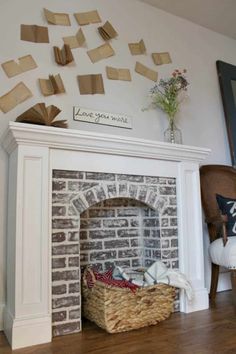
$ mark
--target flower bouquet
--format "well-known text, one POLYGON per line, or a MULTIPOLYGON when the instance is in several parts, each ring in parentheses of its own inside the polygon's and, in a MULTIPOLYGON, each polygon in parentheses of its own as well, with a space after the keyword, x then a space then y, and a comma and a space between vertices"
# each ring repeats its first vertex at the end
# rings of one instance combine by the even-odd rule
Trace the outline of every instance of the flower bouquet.
POLYGON ((160 82, 150 89, 150 94, 151 102, 149 107, 162 109, 160 110, 167 114, 169 122, 169 126, 165 133, 165 141, 173 143, 182 143, 182 139, 181 132, 176 128, 174 119, 179 109, 180 104, 186 96, 184 94, 187 90, 188 82, 185 75, 187 70, 182 70, 184 71, 176 70, 173 72, 171 77, 167 79, 161 79, 160 82))

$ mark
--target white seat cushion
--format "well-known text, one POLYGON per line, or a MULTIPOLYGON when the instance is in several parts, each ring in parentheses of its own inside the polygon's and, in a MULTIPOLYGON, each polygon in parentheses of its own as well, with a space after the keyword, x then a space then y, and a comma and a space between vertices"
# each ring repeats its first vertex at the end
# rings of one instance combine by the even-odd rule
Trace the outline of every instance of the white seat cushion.
POLYGON ((236 236, 231 236, 233 237, 229 237, 225 247, 224 247, 222 238, 216 240, 211 243, 209 247, 209 251, 212 263, 231 269, 232 269, 236 268, 236 236))

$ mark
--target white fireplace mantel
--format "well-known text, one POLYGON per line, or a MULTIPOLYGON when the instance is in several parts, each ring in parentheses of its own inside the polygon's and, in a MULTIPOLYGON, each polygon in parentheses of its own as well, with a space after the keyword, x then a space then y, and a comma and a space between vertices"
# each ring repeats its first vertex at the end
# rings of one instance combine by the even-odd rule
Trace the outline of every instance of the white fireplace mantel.
POLYGON ((7 242, 7 299, 4 315, 4 330, 13 349, 51 341, 51 179, 52 169, 76 170, 172 177, 176 177, 177 191, 180 269, 192 283, 195 294, 194 300, 190 302, 181 294, 180 310, 187 313, 208 308, 208 293, 205 287, 203 253, 202 226, 199 179, 199 165, 209 154, 211 150, 196 147, 158 142, 134 138, 41 126, 11 122, 2 139, 2 144, 9 155, 8 231, 7 242))
POLYGON ((4 148, 10 154, 18 145, 25 145, 47 147, 51 149, 57 149, 94 152, 119 155, 140 157, 176 161, 189 161, 202 162, 208 155, 211 150, 195 147, 176 144, 170 144, 162 142, 158 142, 151 140, 146 140, 137 138, 112 135, 68 129, 63 129, 41 126, 10 122, 9 127, 2 139, 4 148))

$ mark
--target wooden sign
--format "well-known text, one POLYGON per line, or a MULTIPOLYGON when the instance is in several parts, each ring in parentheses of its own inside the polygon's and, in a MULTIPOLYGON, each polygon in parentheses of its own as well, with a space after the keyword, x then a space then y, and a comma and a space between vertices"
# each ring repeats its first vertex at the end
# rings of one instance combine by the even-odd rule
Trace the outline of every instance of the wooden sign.
POLYGON ((120 127, 121 128, 132 129, 132 118, 122 114, 116 114, 104 112, 96 111, 88 109, 75 106, 74 108, 73 106, 73 119, 77 121, 80 121, 90 123, 105 125, 120 127))

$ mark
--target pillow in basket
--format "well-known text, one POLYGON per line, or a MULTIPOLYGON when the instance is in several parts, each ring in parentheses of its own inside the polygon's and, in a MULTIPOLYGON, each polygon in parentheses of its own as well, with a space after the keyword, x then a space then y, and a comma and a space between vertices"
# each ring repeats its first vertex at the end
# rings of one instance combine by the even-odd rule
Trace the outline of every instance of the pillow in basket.
POLYGON ((141 271, 136 271, 132 269, 119 267, 120 266, 115 266, 114 270, 113 271, 113 278, 116 279, 122 279, 127 281, 133 284, 140 286, 145 286, 144 281, 144 271, 140 272, 141 271))
POLYGON ((216 194, 216 199, 220 210, 223 215, 227 215, 228 221, 226 224, 227 234, 227 236, 236 236, 236 199, 235 199, 224 197, 218 194, 216 194))

